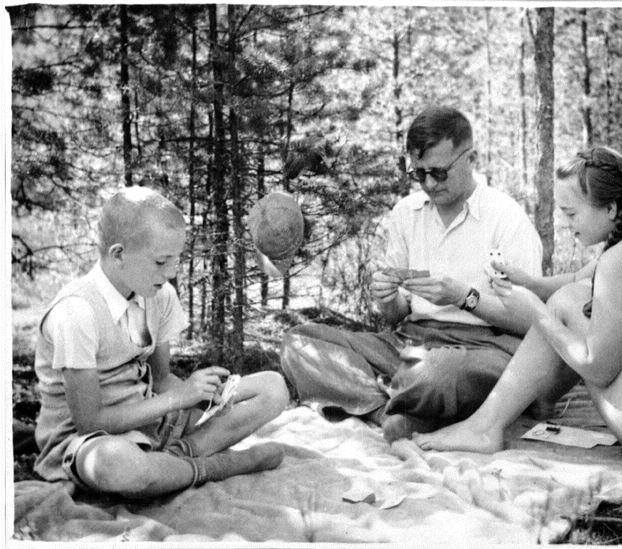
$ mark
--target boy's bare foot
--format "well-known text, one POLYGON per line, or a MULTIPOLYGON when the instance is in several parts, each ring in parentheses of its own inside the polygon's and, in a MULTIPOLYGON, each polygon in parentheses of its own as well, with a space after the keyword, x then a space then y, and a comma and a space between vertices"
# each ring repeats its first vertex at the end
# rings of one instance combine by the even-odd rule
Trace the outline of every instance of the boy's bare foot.
POLYGON ((399 414, 392 414, 385 417, 382 423, 382 428, 384 437, 387 442, 391 443, 398 439, 405 438, 410 439, 414 433, 427 433, 434 430, 438 427, 438 421, 434 419, 422 418, 399 414))
POLYGON ((431 433, 414 435, 413 440, 422 450, 459 451, 470 451, 482 453, 493 453, 503 449, 503 429, 495 427, 486 429, 480 428, 473 421, 465 420, 465 421, 448 426, 431 433))

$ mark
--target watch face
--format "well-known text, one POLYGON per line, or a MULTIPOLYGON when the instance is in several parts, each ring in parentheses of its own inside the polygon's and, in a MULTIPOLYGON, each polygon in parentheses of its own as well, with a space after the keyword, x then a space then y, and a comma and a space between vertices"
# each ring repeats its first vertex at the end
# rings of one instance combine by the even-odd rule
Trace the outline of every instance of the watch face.
POLYGON ((476 306, 478 302, 478 299, 476 295, 472 294, 470 294, 466 299, 466 303, 465 303, 468 308, 472 308, 476 306))

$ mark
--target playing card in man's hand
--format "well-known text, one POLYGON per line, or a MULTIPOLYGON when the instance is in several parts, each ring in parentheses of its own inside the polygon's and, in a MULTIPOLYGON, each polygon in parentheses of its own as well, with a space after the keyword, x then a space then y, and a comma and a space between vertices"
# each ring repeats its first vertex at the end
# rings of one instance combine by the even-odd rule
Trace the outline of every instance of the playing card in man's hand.
POLYGON ((400 283, 406 280, 414 278, 426 278, 430 276, 430 272, 427 270, 422 270, 399 268, 388 267, 381 270, 383 273, 390 276, 394 276, 400 279, 400 283))

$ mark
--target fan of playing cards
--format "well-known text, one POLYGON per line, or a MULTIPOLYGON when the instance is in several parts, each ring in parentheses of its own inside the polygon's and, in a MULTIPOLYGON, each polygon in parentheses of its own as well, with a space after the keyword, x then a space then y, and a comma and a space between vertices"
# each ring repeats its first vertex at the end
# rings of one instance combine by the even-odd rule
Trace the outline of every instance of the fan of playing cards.
POLYGON ((237 392, 238 385, 241 379, 241 375, 233 374, 228 377, 220 396, 221 400, 216 406, 211 406, 211 400, 208 407, 196 423, 195 426, 199 426, 212 417, 226 406, 231 399, 237 392))
POLYGON ((427 270, 420 270, 400 268, 386 267, 382 271, 383 273, 400 279, 400 285, 402 285, 405 280, 416 278, 425 278, 430 277, 430 272, 427 270))

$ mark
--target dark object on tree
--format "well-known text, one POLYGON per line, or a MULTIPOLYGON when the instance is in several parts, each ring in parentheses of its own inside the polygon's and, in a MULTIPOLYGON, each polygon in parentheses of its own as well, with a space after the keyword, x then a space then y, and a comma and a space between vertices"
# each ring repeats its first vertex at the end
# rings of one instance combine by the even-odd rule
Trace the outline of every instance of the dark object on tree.
POLYGON ((289 152, 285 161, 283 170, 285 178, 288 180, 295 179, 303 170, 307 170, 313 174, 318 175, 326 174, 329 170, 329 166, 328 159, 335 155, 334 151, 330 143, 326 139, 311 138, 307 138, 299 141, 292 142, 289 152))

